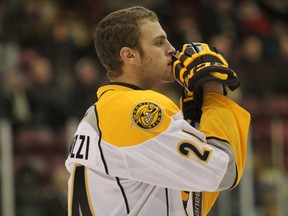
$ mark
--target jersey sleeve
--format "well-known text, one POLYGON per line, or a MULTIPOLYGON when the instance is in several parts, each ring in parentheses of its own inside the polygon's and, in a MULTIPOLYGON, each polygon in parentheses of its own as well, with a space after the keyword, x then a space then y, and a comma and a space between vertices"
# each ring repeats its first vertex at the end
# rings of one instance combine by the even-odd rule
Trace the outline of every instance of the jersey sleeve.
MULTIPOLYGON (((203 113, 201 119, 200 130, 205 134, 207 138, 207 142, 213 145, 218 143, 219 148, 225 148, 225 143, 232 147, 235 159, 235 165, 237 173, 234 183, 231 187, 235 187, 239 182, 243 174, 246 158, 247 145, 247 141, 250 119, 250 114, 242 108, 228 98, 218 94, 214 93, 208 93, 204 95, 204 101, 202 109, 203 113), (221 144, 220 140, 225 142, 223 146, 219 146, 221 144)), ((202 198, 203 200, 203 211, 204 215, 208 214, 219 194, 217 190, 216 192, 203 192, 202 198)))
MULTIPOLYGON (((209 143, 218 143, 214 140, 221 140, 229 144, 232 149, 234 154, 237 171, 237 178, 235 182, 234 186, 238 184, 243 173, 246 159, 247 145, 247 141, 249 129, 250 119, 250 114, 245 110, 227 97, 216 93, 209 93, 204 96, 204 101, 202 109, 203 111, 199 130, 204 133, 209 143)), ((220 148, 224 146, 218 146, 220 148)))

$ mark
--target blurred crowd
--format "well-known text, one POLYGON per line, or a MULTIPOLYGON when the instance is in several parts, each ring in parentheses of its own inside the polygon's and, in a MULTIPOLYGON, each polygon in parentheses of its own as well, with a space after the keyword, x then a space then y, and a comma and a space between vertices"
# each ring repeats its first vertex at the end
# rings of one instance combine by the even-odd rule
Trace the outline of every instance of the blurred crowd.
MULTIPOLYGON (((100 85, 107 83, 104 69, 97 58, 93 42, 94 29, 101 18, 109 12, 122 8, 135 5, 143 5, 157 12, 170 41, 176 49, 181 49, 181 44, 193 41, 206 42, 222 50, 231 66, 237 73, 242 83, 241 87, 236 93, 238 101, 252 113, 252 120, 258 134, 252 137, 255 152, 255 160, 259 167, 270 167, 272 162, 258 156, 269 154, 269 144, 271 140, 264 127, 271 116, 283 116, 287 121, 288 111, 287 105, 288 87, 288 2, 284 0, 200 0, 146 0, 138 1, 120 0, 114 1, 107 0, 0 0, 0 119, 7 119, 11 122, 13 133, 16 185, 16 198, 17 216, 66 215, 66 189, 67 173, 63 166, 66 155, 67 144, 72 137, 67 137, 67 123, 72 119, 79 121, 87 109, 95 100, 95 92, 100 85), (280 105, 275 104, 274 98, 279 98, 280 105), (265 108, 266 104, 272 107, 270 111, 265 108)), ((175 84, 157 87, 157 91, 163 92, 177 102, 180 88, 175 84)), ((265 200, 257 196, 256 204, 265 209, 265 200)), ((255 167, 257 185, 259 176, 259 168, 255 167)), ((288 154, 288 136, 286 140, 285 154, 288 154)), ((288 171, 288 159, 284 168, 288 171)), ((262 215, 270 215, 271 209, 262 215)))

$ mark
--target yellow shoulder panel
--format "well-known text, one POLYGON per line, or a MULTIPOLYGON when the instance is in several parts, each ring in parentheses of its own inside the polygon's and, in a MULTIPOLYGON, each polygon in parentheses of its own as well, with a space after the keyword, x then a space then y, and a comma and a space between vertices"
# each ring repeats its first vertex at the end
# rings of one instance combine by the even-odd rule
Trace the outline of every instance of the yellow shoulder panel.
POLYGON ((178 107, 168 98, 156 92, 149 90, 134 90, 126 87, 114 85, 108 85, 98 90, 98 96, 102 95, 96 105, 99 123, 99 127, 102 133, 102 140, 118 147, 125 147, 140 144, 150 139, 155 137, 168 128, 171 122, 171 117, 180 111, 178 107))

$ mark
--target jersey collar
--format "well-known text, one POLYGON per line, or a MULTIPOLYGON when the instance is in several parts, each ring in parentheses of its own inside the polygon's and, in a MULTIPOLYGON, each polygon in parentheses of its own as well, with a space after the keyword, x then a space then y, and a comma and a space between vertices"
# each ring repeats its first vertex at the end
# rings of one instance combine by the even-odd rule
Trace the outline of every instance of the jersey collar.
POLYGON ((98 89, 97 94, 97 95, 98 100, 105 92, 109 91, 113 91, 117 90, 124 91, 139 90, 143 90, 137 86, 133 85, 133 84, 118 82, 111 82, 111 83, 104 85, 98 89))
POLYGON ((134 90, 144 90, 139 87, 135 85, 129 83, 117 82, 111 82, 110 85, 115 85, 124 86, 130 88, 134 90))

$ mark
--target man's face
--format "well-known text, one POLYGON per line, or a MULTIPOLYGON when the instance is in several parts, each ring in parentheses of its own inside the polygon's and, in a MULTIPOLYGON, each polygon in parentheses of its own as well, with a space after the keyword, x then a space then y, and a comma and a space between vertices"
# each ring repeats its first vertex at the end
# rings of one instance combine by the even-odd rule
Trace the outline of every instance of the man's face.
POLYGON ((165 83, 175 81, 172 73, 172 67, 171 63, 172 59, 172 55, 175 51, 175 49, 170 43, 167 38, 167 36, 165 32, 162 28, 159 22, 147 20, 143 20, 140 25, 141 31, 140 43, 144 53, 140 66, 139 75, 140 79, 142 79, 142 83, 145 82, 149 85, 152 86, 165 83))

